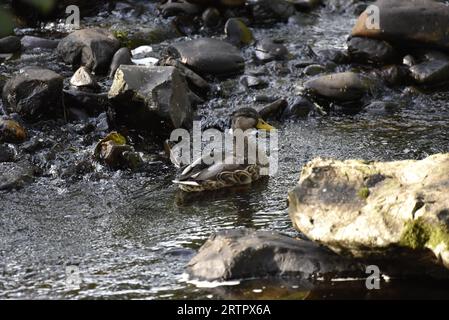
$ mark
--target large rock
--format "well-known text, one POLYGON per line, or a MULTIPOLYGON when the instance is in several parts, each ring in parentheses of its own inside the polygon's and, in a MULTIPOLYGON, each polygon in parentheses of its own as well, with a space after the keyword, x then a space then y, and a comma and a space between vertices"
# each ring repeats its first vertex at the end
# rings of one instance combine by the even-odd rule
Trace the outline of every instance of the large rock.
POLYGON ((359 100, 367 94, 373 91, 376 86, 375 81, 368 77, 354 72, 345 72, 341 73, 337 73, 318 77, 307 81, 304 85, 305 89, 311 94, 323 97, 327 99, 339 101, 354 101, 359 100))
POLYGON ((0 39, 0 54, 7 53, 13 53, 19 51, 21 48, 21 42, 19 38, 15 36, 9 36, 0 39))
POLYGON ((361 264, 352 262, 335 254, 329 250, 309 241, 295 239, 269 231, 256 231, 245 229, 234 229, 220 232, 211 236, 201 248, 198 253, 189 263, 187 268, 190 278, 212 281, 218 281, 273 276, 292 276, 310 279, 319 276, 327 277, 338 276, 348 276, 361 275, 364 271, 361 264))
POLYGON ((110 31, 94 28, 92 29, 85 29, 76 31, 61 40, 57 48, 57 51, 65 63, 72 65, 76 69, 80 66, 84 66, 97 73, 105 74, 108 70, 112 59, 115 53, 120 47, 120 43, 110 31))
POLYGON ((169 128, 177 128, 183 126, 190 127, 193 113, 188 95, 189 90, 185 79, 176 68, 170 66, 158 67, 153 67, 122 65, 116 71, 113 83, 108 95, 111 101, 115 115, 115 122, 119 125, 124 125, 130 128, 141 129, 151 131, 158 130, 163 122, 163 126, 169 128))
POLYGON ((379 18, 380 28, 376 28, 375 24, 371 23, 374 15, 368 15, 369 10, 364 11, 358 19, 355 26, 352 31, 352 36, 374 38, 386 40, 408 45, 413 43, 422 44, 439 47, 445 49, 449 49, 449 7, 443 3, 430 0, 381 0, 374 3, 379 9, 379 18))
POLYGON ((446 55, 439 52, 431 52, 426 54, 423 61, 410 67, 410 74, 418 83, 423 84, 431 84, 448 81, 449 79, 449 57, 446 55))
POLYGON ((24 71, 13 77, 5 84, 2 95, 4 103, 8 112, 13 113, 18 113, 24 119, 28 121, 36 121, 42 119, 59 117, 63 115, 62 91, 63 89, 63 78, 56 73, 50 70, 37 67, 30 67, 23 70, 24 71))
POLYGON ((385 41, 374 39, 356 37, 352 37, 348 42, 348 53, 352 60, 367 63, 390 63, 394 62, 398 59, 398 55, 396 51, 390 44, 385 41))
POLYGON ((173 44, 168 50, 168 53, 173 57, 178 59, 184 64, 200 74, 223 75, 230 75, 242 72, 244 68, 244 61, 238 49, 229 43, 217 39, 207 38, 202 38, 200 39, 192 40, 173 44))
POLYGON ((420 161, 411 160, 381 163, 356 160, 343 161, 316 159, 305 165, 302 171, 298 186, 289 193, 289 213, 295 228, 311 239, 327 246, 336 252, 371 261, 377 261, 384 267, 392 266, 403 267, 401 273, 407 273, 411 269, 421 267, 422 272, 435 272, 444 270, 444 276, 448 276, 449 260, 449 159, 449 154, 437 154, 420 161))

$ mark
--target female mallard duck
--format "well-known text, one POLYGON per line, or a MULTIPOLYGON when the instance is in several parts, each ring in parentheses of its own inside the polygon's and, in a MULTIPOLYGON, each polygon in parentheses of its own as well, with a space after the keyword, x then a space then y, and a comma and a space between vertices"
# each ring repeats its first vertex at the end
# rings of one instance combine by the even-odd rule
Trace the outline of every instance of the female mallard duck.
MULTIPOLYGON (((229 187, 247 185, 259 179, 261 175, 259 170, 264 166, 268 166, 267 161, 262 164, 257 161, 251 164, 245 154, 243 161, 237 161, 234 148, 234 152, 228 153, 221 157, 224 161, 218 161, 210 165, 205 165, 204 156, 198 159, 191 164, 185 167, 178 179, 173 182, 179 185, 180 189, 187 192, 197 192, 211 190, 215 190, 229 187)), ((233 113, 231 117, 231 132, 235 132, 236 129, 240 129, 244 132, 248 130, 268 130, 275 129, 263 120, 258 112, 251 108, 242 108, 233 113)), ((244 142, 245 146, 245 150, 248 149, 248 145, 254 142, 250 139, 245 138, 244 142)))

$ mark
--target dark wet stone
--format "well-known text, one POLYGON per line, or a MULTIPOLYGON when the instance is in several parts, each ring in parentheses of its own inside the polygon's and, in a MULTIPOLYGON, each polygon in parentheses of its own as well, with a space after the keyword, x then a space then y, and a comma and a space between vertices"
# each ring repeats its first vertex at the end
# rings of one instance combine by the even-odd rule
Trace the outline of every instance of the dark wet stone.
POLYGON ((107 93, 102 93, 90 92, 82 90, 71 89, 69 90, 64 90, 64 98, 65 106, 73 111, 75 118, 83 119, 90 116, 96 116, 103 112, 107 109, 109 105, 109 101, 107 93), (81 110, 83 111, 81 114, 81 110))
POLYGON ((12 77, 5 85, 3 89, 3 101, 8 112, 13 113, 18 113, 24 120, 33 121, 48 118, 62 117, 63 113, 62 95, 63 83, 63 78, 56 73, 50 70, 37 67, 30 67, 23 70, 23 72, 12 77))
POLYGON ((245 75, 240 78, 240 83, 246 88, 259 88, 266 87, 267 85, 267 83, 259 78, 254 76, 249 75, 245 75))
POLYGON ((284 99, 279 99, 262 108, 259 112, 259 113, 262 117, 264 120, 273 119, 279 119, 284 111, 287 107, 288 106, 288 102, 284 99))
POLYGON ((34 168, 32 164, 26 161, 22 161, 17 163, 11 162, 6 162, 0 163, 0 190, 8 190, 19 189, 23 187, 27 184, 33 181, 34 176, 35 172, 34 168))
POLYGON ((275 21, 282 21, 286 22, 290 17, 296 13, 295 5, 284 0, 254 0, 248 2, 253 18, 256 23, 265 24, 275 21))
POLYGON ((103 29, 93 28, 95 29, 84 29, 73 32, 63 39, 60 42, 57 48, 58 53, 65 63, 69 64, 76 68, 80 66, 85 66, 89 69, 97 73, 104 74, 109 70, 110 64, 115 53, 120 47, 120 43, 111 32, 103 29))
POLYGON ((390 44, 385 41, 374 39, 356 37, 352 37, 348 42, 348 52, 350 57, 352 61, 367 63, 389 63, 398 60, 399 55, 396 51, 390 44))
POLYGON ((309 11, 317 7, 321 4, 322 4, 322 0, 286 0, 290 3, 294 4, 296 8, 297 9, 301 11, 309 11))
POLYGON ((390 65, 392 66, 387 66, 381 69, 380 71, 380 75, 383 80, 388 84, 394 86, 400 85, 409 82, 410 77, 410 73, 408 69, 406 67, 402 66, 394 65, 390 65))
POLYGON ((186 78, 189 84, 191 84, 198 89, 202 91, 208 91, 210 88, 210 84, 203 78, 197 74, 177 60, 176 60, 172 58, 169 58, 163 61, 163 65, 171 66, 176 67, 181 74, 186 78))
POLYGON ((287 107, 282 115, 282 118, 303 118, 307 117, 312 110, 314 110, 314 104, 306 98, 304 97, 299 97, 294 100, 294 102, 287 107))
POLYGON ((391 101, 373 101, 364 107, 365 111, 371 114, 381 115, 385 115, 390 114, 397 110, 398 110, 398 105, 395 103, 391 101))
POLYGON ((403 64, 409 67, 411 67, 416 64, 416 62, 415 58, 411 55, 407 55, 403 57, 403 64))
POLYGON ((373 4, 379 8, 379 15, 380 28, 375 28, 371 22, 373 18, 365 11, 360 15, 352 32, 352 36, 374 38, 410 46, 412 43, 447 49, 449 48, 449 18, 449 8, 446 4, 431 0, 380 0, 373 4))
POLYGON ((236 7, 243 6, 244 5, 246 1, 244 0, 188 0, 188 2, 201 5, 204 6, 217 6, 232 7, 236 7))
POLYGON ((131 53, 129 49, 127 48, 120 48, 114 55, 111 63, 109 77, 112 78, 115 74, 116 70, 121 66, 119 65, 133 65, 131 53))
POLYGON ((327 71, 326 67, 325 67, 321 65, 314 64, 307 66, 304 70, 304 74, 308 75, 309 76, 314 76, 323 73, 327 71))
POLYGON ((289 53, 286 47, 282 43, 277 43, 270 39, 263 39, 265 40, 258 41, 255 50, 255 54, 257 58, 262 61, 266 62, 274 60, 285 60, 288 56, 289 53))
POLYGON ((226 21, 225 27, 225 33, 227 37, 227 40, 235 45, 246 45, 250 44, 253 40, 253 36, 251 31, 245 24, 241 19, 235 18, 231 18, 226 21))
POLYGON ((15 151, 13 148, 6 144, 0 144, 0 163, 3 162, 13 162, 15 159, 15 151))
POLYGON ((240 279, 283 276, 291 276, 298 278, 310 279, 319 275, 326 278, 340 276, 361 275, 364 271, 363 266, 348 259, 343 258, 313 242, 292 238, 270 231, 256 231, 245 229, 237 229, 223 231, 212 235, 200 249, 197 255, 188 263, 187 270, 190 278, 211 281, 223 281, 235 279, 240 279))
POLYGON ((25 129, 17 122, 13 120, 5 119, 0 118, 0 143, 2 142, 13 143, 20 143, 24 142, 27 138, 27 134, 25 129))
POLYGON ((201 75, 207 74, 214 75, 230 75, 242 72, 244 68, 244 61, 238 49, 234 46, 226 42, 217 39, 207 38, 198 39, 176 43, 169 47, 168 53, 174 58, 177 58, 181 62, 193 70, 201 75))
POLYGON ((82 88, 97 89, 99 88, 99 84, 97 82, 94 77, 86 67, 80 67, 75 73, 70 80, 70 84, 75 87, 82 88))
POLYGON ((219 10, 213 7, 210 7, 205 10, 204 11, 202 15, 202 19, 204 26, 211 28, 216 27, 220 24, 221 20, 221 16, 219 10))
POLYGON ((449 57, 442 53, 436 52, 432 52, 425 55, 426 60, 420 63, 414 65, 409 69, 412 77, 417 82, 421 84, 432 84, 437 83, 444 82, 449 80, 449 57))
POLYGON ((21 44, 23 49, 26 50, 31 50, 39 48, 42 49, 56 49, 59 43, 59 40, 55 40, 42 38, 33 36, 23 36, 21 40, 21 44))
POLYGON ((9 36, 0 39, 0 53, 13 53, 19 51, 21 48, 21 43, 19 38, 15 36, 9 36))
POLYGON ((320 51, 319 51, 318 55, 319 55, 320 60, 324 62, 333 62, 337 64, 344 64, 348 62, 349 58, 343 51, 336 49, 325 49, 320 51))
POLYGON ((189 90, 186 80, 176 68, 169 66, 148 67, 140 66, 126 66, 122 65, 117 71, 111 88, 108 95, 111 102, 114 113, 114 122, 118 125, 124 125, 128 128, 138 129, 148 131, 158 131, 162 134, 166 134, 164 128, 169 130, 173 128, 184 126, 190 127, 193 114, 189 98, 189 90))
POLYGON ((165 3, 159 6, 159 10, 161 11, 163 17, 168 18, 166 17, 178 16, 182 15, 193 16, 198 14, 201 13, 201 7, 192 3, 190 3, 186 1, 174 1, 170 0, 165 3))
POLYGON ((375 81, 366 76, 352 72, 344 72, 342 73, 338 73, 321 76, 306 82, 304 86, 308 91, 309 93, 323 97, 331 100, 344 101, 354 101, 360 99, 371 92, 375 86, 375 81))

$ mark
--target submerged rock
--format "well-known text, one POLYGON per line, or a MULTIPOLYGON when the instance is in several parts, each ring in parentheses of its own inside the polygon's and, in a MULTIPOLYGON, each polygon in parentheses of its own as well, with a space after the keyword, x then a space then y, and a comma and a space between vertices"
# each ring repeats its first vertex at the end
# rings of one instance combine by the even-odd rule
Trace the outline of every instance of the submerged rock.
POLYGON ((374 39, 356 37, 352 37, 348 42, 348 51, 350 58, 354 61, 362 62, 367 63, 388 63, 393 62, 397 60, 399 56, 395 49, 391 45, 385 41, 374 39))
POLYGON ((272 276, 291 276, 312 279, 318 276, 330 277, 335 276, 347 276, 362 275, 362 266, 339 256, 313 242, 291 238, 274 232, 266 231, 256 231, 245 229, 234 229, 220 232, 211 236, 201 248, 198 253, 189 263, 187 269, 190 278, 212 281, 223 281, 237 279, 258 278, 272 276))
POLYGON ((105 74, 108 71, 111 61, 115 53, 120 47, 120 43, 111 32, 102 29, 94 28, 92 29, 84 29, 73 32, 63 39, 60 42, 57 48, 57 51, 65 63, 69 64, 76 68, 80 66, 84 66, 97 73, 105 74))
POLYGON ((21 42, 19 38, 15 36, 9 36, 0 39, 0 54, 7 53, 14 53, 20 50, 21 48, 21 42))
POLYGON ((322 2, 322 0, 287 0, 287 2, 289 2, 295 5, 296 9, 300 10, 301 11, 309 11, 315 8, 321 4, 322 2))
POLYGON ((3 162, 12 162, 15 160, 16 152, 10 145, 0 143, 0 163, 3 162))
POLYGON ((222 75, 230 75, 242 72, 244 68, 244 61, 238 49, 234 46, 226 42, 216 39, 206 38, 199 39, 176 43, 169 47, 168 53, 174 58, 178 59, 184 64, 199 74, 222 75))
POLYGON ((56 73, 50 70, 37 67, 30 67, 23 70, 23 72, 14 76, 5 84, 2 95, 4 103, 8 112, 13 113, 17 113, 24 119, 28 121, 36 121, 42 119, 59 117, 63 115, 62 91, 63 89, 63 78, 56 73))
POLYGON ((449 28, 449 7, 443 3, 431 0, 379 0, 373 4, 378 7, 379 17, 379 26, 375 25, 376 20, 369 9, 363 12, 358 19, 355 26, 352 31, 352 36, 375 38, 407 45, 416 44, 424 44, 445 49, 449 49, 449 34, 447 31, 449 28))
POLYGON ((0 190, 8 190, 19 189, 23 187, 27 184, 33 181, 35 170, 32 164, 26 161, 21 161, 16 163, 12 162, 6 162, 0 163, 0 190))
MULTIPOLYGON (((289 193, 289 213, 295 228, 305 234, 309 239, 324 244, 336 252, 371 261, 377 260, 385 267, 395 265, 399 269, 406 266, 400 273, 404 274, 416 267, 423 273, 444 270, 441 266, 449 267, 449 197, 449 154, 437 154, 420 161, 411 160, 381 163, 356 160, 343 161, 316 159, 310 162, 303 168, 298 186, 289 193)), ((447 276, 448 272, 442 272, 447 276)))
POLYGON ((283 0, 249 0, 248 3, 253 17, 256 23, 265 24, 275 21, 287 21, 290 17, 296 13, 295 6, 291 3, 287 1, 283 0))
POLYGON ((352 101, 359 100, 367 94, 371 92, 375 86, 375 82, 369 77, 353 72, 345 72, 339 73, 321 76, 305 82, 304 87, 309 93, 333 100, 342 101, 352 101))
POLYGON ((283 60, 287 58, 289 53, 287 48, 281 43, 277 43, 271 39, 264 39, 257 42, 255 50, 255 54, 257 58, 262 61, 266 62, 274 60, 283 60))
POLYGON ((294 100, 294 102, 289 105, 285 110, 282 115, 282 118, 304 118, 308 116, 311 111, 315 108, 313 103, 306 98, 304 97, 299 97, 294 100))
POLYGON ((166 129, 177 128, 184 126, 190 127, 193 113, 189 99, 189 89, 185 79, 176 68, 169 66, 148 67, 140 66, 131 66, 121 65, 116 72, 113 83, 108 95, 115 115, 113 120, 119 125, 125 125, 129 128, 139 129, 151 131, 157 131, 161 130, 161 126, 166 129))
POLYGON ((13 120, 4 119, 0 118, 0 143, 2 142, 13 143, 20 143, 25 141, 27 137, 27 134, 25 129, 17 122, 13 120))

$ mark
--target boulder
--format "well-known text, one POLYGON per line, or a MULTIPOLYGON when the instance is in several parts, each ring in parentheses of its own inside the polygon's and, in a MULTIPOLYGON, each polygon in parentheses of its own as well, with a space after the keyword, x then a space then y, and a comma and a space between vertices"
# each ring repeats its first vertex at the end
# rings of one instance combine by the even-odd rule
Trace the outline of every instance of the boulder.
POLYGON ((8 37, 1 38, 0 41, 0 54, 9 53, 14 53, 20 50, 21 48, 21 42, 19 38, 15 36, 6 36, 8 37))
POLYGON ((110 64, 113 57, 116 52, 120 47, 120 43, 111 32, 101 29, 93 28, 91 29, 84 29, 73 32, 59 42, 57 49, 57 52, 64 62, 71 65, 76 69, 80 66, 84 66, 97 73, 104 74, 109 70, 110 64))
POLYGON ((421 84, 433 84, 448 81, 449 79, 449 57, 446 55, 439 52, 429 52, 424 56, 424 60, 422 62, 414 64, 409 68, 410 74, 415 81, 421 84))
POLYGON ((390 63, 394 62, 398 60, 399 56, 395 49, 391 45, 385 41, 375 39, 355 37, 352 37, 348 42, 348 51, 350 58, 354 61, 366 63, 390 63))
POLYGON ((373 4, 378 7, 379 18, 378 20, 380 29, 376 26, 374 16, 369 8, 362 13, 358 19, 352 31, 352 36, 374 38, 393 42, 394 43, 410 45, 414 43, 419 45, 423 44, 444 49, 449 49, 449 7, 443 3, 431 0, 379 0, 373 4))
POLYGON ((108 94, 115 115, 114 122, 118 125, 124 125, 130 128, 152 131, 159 130, 162 122, 162 126, 169 129, 184 126, 190 127, 193 113, 188 96, 190 92, 185 79, 176 68, 169 66, 156 66, 154 67, 122 65, 117 69, 112 86, 108 94))
POLYGON ((305 234, 309 239, 325 245, 338 253, 371 262, 375 261, 386 268, 394 266, 403 274, 419 269, 422 275, 438 271, 440 276, 448 277, 449 259, 449 181, 449 154, 437 154, 420 161, 411 160, 390 162, 370 162, 358 160, 350 160, 344 161, 315 159, 304 166, 298 185, 289 194, 289 214, 295 228, 305 234))
POLYGON ((359 100, 369 93, 375 88, 375 84, 374 80, 364 75, 353 72, 345 72, 341 73, 320 76, 305 82, 304 86, 307 91, 313 95, 321 96, 327 99, 339 101, 352 101, 359 100))
POLYGON ((21 45, 24 50, 32 50, 37 48, 44 49, 56 49, 59 43, 59 40, 55 40, 42 38, 33 36, 23 36, 21 40, 21 45))
POLYGON ((24 119, 31 122, 47 118, 53 118, 63 116, 63 104, 62 100, 63 78, 56 73, 50 70, 37 67, 30 67, 23 70, 23 72, 12 77, 4 86, 2 97, 7 111, 11 113, 18 113, 24 119))
POLYGON ((4 119, 0 118, 0 144, 1 142, 12 143, 20 143, 25 141, 27 137, 27 134, 25 129, 17 122, 13 120, 4 119))
POLYGON ((188 263, 187 270, 190 278, 211 281, 224 281, 236 279, 258 278, 272 276, 291 276, 309 279, 317 277, 348 276, 361 275, 363 271, 362 265, 341 257, 315 243, 305 240, 295 239, 270 231, 257 231, 246 229, 235 229, 220 232, 211 236, 201 248, 196 256, 188 263))
POLYGON ((176 43, 169 47, 168 54, 174 58, 179 59, 181 62, 201 75, 205 75, 207 74, 220 76, 221 75, 231 75, 239 73, 244 70, 244 61, 238 49, 231 44, 217 39, 207 38, 198 39, 176 43))

